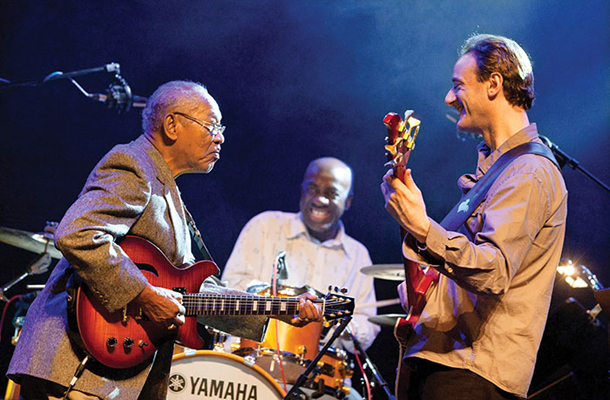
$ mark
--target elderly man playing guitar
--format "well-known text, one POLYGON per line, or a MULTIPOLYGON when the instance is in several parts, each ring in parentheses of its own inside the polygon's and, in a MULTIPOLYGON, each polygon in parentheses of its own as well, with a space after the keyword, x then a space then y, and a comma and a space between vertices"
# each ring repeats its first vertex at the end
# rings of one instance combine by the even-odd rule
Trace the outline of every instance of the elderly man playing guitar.
MULTIPOLYGON (((91 173, 79 197, 62 219, 55 234, 56 244, 65 257, 56 266, 45 287, 30 308, 8 372, 9 377, 21 384, 21 396, 27 399, 165 399, 174 338, 197 344, 202 343, 196 334, 195 309, 205 312, 203 298, 172 290, 175 285, 197 292, 203 279, 218 270, 211 261, 193 265, 194 259, 190 246, 189 225, 196 231, 182 200, 174 178, 184 173, 209 173, 219 159, 224 130, 218 105, 202 84, 184 81, 173 81, 160 86, 149 99, 143 113, 143 134, 131 143, 114 147, 97 165, 91 173)), ((268 314, 289 310, 296 315, 284 314, 284 319, 301 326, 311 320, 321 320, 321 308, 303 297, 290 307, 283 305, 260 310, 268 314)), ((258 304, 246 310, 214 297, 214 311, 249 314, 259 311, 258 304)), ((212 295, 237 294, 235 291, 207 285, 212 295)), ((262 330, 263 326, 250 326, 250 332, 262 330)), ((243 318, 243 328, 250 324, 243 318)))

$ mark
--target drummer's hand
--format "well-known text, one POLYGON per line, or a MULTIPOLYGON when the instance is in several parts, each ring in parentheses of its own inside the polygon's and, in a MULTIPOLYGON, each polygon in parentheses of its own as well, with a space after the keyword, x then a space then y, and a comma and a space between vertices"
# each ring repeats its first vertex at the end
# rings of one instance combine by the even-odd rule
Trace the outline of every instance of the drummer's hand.
POLYGON ((408 299, 406 281, 403 281, 397 288, 397 290, 402 308, 407 312, 409 312, 409 303, 408 299))
POLYGON ((300 327, 304 326, 311 322, 322 322, 323 318, 322 310, 319 305, 313 303, 312 300, 316 300, 317 297, 307 292, 297 297, 299 298, 299 314, 291 319, 290 324, 295 326, 300 327))

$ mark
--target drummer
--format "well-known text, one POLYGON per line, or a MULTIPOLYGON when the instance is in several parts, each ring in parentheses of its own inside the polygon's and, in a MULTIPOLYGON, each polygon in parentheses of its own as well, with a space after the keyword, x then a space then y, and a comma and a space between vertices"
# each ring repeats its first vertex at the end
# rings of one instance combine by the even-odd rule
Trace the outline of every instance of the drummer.
MULTIPOLYGON (((306 284, 324 293, 330 285, 348 288, 348 295, 355 298, 355 309, 350 328, 358 341, 365 349, 371 345, 381 328, 366 319, 376 315, 376 307, 359 308, 359 304, 370 304, 376 301, 373 278, 360 273, 361 268, 372 264, 368 251, 364 245, 346 234, 341 217, 350 206, 353 198, 351 168, 341 160, 330 157, 315 159, 308 165, 301 186, 300 213, 266 211, 252 218, 242 230, 223 272, 222 281, 228 281, 230 286, 244 290, 264 284, 269 284, 274 273, 274 264, 279 252, 286 251, 287 276, 277 283, 299 288, 306 284)), ((345 332, 333 345, 353 352, 353 343, 345 332)))

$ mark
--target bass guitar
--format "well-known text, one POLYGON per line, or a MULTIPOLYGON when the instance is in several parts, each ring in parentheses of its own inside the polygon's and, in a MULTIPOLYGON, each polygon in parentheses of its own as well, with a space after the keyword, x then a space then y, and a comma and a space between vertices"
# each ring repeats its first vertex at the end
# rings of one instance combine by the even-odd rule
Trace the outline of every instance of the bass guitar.
MULTIPOLYGON (((387 143, 385 147, 389 161, 384 166, 392 167, 394 176, 404 183, 404 177, 408 160, 411 153, 415 146, 415 140, 420 128, 420 120, 413 117, 414 110, 406 110, 403 120, 397 113, 388 113, 383 120, 387 130, 387 143)), ((401 346, 405 345, 425 306, 426 300, 425 296, 430 287, 438 280, 439 273, 432 268, 422 269, 419 264, 403 258, 409 307, 407 317, 397 319, 395 327, 395 335, 401 346)), ((401 243, 407 233, 401 226, 401 243)))
MULTIPOLYGON (((142 311, 130 303, 120 311, 108 312, 94 294, 83 283, 77 291, 76 304, 76 319, 81 340, 85 351, 101 364, 114 369, 123 369, 141 365, 154 355, 160 344, 169 340, 175 340, 187 347, 195 349, 203 348, 205 343, 198 333, 196 315, 225 315, 229 316, 266 315, 282 316, 298 314, 299 299, 295 297, 272 297, 252 295, 227 295, 198 293, 201 283, 208 277, 217 271, 217 266, 211 261, 201 261, 183 269, 176 268, 155 245, 144 239, 128 235, 120 244, 121 248, 140 269, 152 285, 182 292, 186 319, 185 324, 171 331, 154 324, 143 316, 142 311)), ((324 298, 315 300, 323 309, 326 321, 352 315, 354 308, 353 298, 329 292, 324 298)))

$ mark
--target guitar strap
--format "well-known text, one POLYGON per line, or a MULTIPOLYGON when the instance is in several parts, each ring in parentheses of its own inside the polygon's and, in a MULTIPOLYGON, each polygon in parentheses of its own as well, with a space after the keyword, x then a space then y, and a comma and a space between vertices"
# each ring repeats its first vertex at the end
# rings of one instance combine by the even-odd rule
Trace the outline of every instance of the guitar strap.
POLYGON ((188 224, 189 230, 191 237, 194 241, 203 255, 203 259, 206 260, 214 261, 206 246, 198 229, 197 228, 192 216, 184 204, 183 206, 184 210, 188 224))
MULTIPOLYGON (((196 225, 192 216, 184 204, 183 203, 183 207, 187 220, 191 237, 198 247, 203 256, 203 260, 208 260, 214 262, 214 261, 209 252, 196 225)), ((217 267, 217 272, 206 279, 208 280, 212 280, 216 285, 221 286, 225 286, 219 279, 220 275, 220 271, 217 267)))
POLYGON ((492 185, 505 168, 515 159, 524 154, 536 154, 547 158, 554 163, 557 168, 561 170, 560 166, 549 148, 542 144, 534 142, 529 142, 520 145, 510 150, 501 156, 490 168, 487 172, 461 200, 453 208, 439 224, 448 230, 453 231, 458 229, 476 209, 482 202, 492 185))

